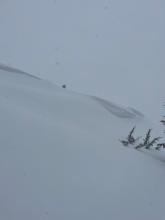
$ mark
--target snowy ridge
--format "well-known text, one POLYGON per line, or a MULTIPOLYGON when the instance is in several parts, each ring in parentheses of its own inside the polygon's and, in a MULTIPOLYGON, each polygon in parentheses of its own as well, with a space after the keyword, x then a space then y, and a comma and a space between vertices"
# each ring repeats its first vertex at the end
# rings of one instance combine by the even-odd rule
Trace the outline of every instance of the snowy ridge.
POLYGON ((2 63, 0 63, 0 70, 3 70, 11 73, 22 74, 26 76, 31 77, 35 79, 40 79, 40 78, 33 75, 25 72, 16 68, 10 66, 2 63))
MULTIPOLYGON (((90 96, 93 100, 97 101, 99 104, 100 105, 104 108, 109 112, 115 116, 121 118, 129 118, 131 119, 139 117, 138 118, 144 117, 144 115, 136 110, 132 108, 125 108, 118 105, 107 100, 94 96, 90 96)), ((5 64, 0 63, 0 70, 2 70, 6 71, 10 73, 22 74, 24 75, 32 78, 41 80, 41 79, 35 76, 18 69, 5 64)))

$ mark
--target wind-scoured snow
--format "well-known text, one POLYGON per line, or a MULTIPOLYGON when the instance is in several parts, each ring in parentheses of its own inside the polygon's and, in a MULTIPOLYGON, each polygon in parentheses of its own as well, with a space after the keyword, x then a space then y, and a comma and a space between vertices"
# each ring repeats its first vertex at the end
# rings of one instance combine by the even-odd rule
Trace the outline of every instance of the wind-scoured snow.
POLYGON ((143 116, 138 111, 125 108, 99 98, 82 95, 54 86, 43 80, 37 80, 24 74, 17 74, 17 69, 13 75, 13 69, 7 68, 0 68, 0 219, 7 220, 84 220, 98 220, 102 219, 125 220, 154 219, 164 220, 164 202, 165 164, 160 160, 150 156, 148 153, 141 152, 121 145, 119 141, 120 137, 125 137, 133 126, 137 125, 137 135, 143 134, 152 124, 143 116))

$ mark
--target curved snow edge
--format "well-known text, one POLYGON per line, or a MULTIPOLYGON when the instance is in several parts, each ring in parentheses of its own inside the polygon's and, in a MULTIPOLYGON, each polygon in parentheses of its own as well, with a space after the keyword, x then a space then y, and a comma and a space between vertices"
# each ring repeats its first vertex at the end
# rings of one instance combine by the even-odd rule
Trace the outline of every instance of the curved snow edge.
POLYGON ((116 104, 113 103, 104 99, 93 96, 90 97, 94 100, 95 100, 108 111, 112 114, 118 117, 123 118, 138 118, 136 117, 140 118, 142 118, 145 116, 142 113, 132 108, 125 108, 116 104))
POLYGON ((5 64, 0 63, 0 69, 5 71, 14 73, 18 74, 22 74, 36 79, 41 80, 39 77, 32 75, 23 71, 13 67, 9 66, 5 64))

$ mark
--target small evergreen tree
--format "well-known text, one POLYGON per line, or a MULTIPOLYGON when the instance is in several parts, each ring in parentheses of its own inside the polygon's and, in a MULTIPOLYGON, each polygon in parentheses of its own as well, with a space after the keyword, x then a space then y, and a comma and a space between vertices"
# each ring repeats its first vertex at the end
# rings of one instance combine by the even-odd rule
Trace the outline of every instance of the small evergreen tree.
POLYGON ((130 132, 127 138, 129 144, 134 144, 136 140, 133 135, 134 132, 136 127, 133 127, 133 128, 130 132))
POLYGON ((127 140, 120 140, 120 141, 124 146, 133 145, 136 143, 139 138, 135 138, 134 136, 135 128, 137 127, 134 126, 133 128, 129 133, 126 139, 127 140))
MULTIPOLYGON (((162 137, 158 137, 151 139, 151 133, 152 129, 148 129, 148 130, 143 140, 144 141, 140 143, 133 148, 137 149, 144 148, 148 150, 158 142, 161 138, 162 137)), ((140 138, 141 137, 135 138, 134 136, 134 134, 133 136, 136 127, 133 127, 133 128, 129 133, 126 139, 127 140, 120 140, 121 143, 125 146, 131 145, 135 145, 140 138)), ((161 144, 158 143, 155 148, 156 150, 160 150, 161 147, 165 148, 165 143, 161 143, 161 144)))
MULTIPOLYGON (((136 138, 134 137, 135 127, 136 129, 135 125, 132 130, 129 133, 126 139, 127 140, 120 140, 120 141, 124 146, 133 145, 135 149, 137 149, 144 148, 148 150, 152 148, 150 147, 154 147, 152 149, 158 150, 163 149, 165 149, 165 143, 159 143, 159 139, 160 141, 161 137, 156 137, 152 139, 151 138, 151 133, 152 129, 148 129, 144 138, 141 142, 137 144, 137 143, 140 138, 141 137, 136 138)), ((160 121, 165 127, 165 115, 164 115, 162 120, 160 121)), ((165 106, 164 104, 163 106, 165 106)), ((165 131, 164 132, 165 134, 165 131)))
POLYGON ((149 143, 151 137, 151 133, 152 129, 149 129, 147 133, 146 134, 145 138, 142 140, 144 140, 144 144, 143 142, 144 146, 147 146, 149 143))

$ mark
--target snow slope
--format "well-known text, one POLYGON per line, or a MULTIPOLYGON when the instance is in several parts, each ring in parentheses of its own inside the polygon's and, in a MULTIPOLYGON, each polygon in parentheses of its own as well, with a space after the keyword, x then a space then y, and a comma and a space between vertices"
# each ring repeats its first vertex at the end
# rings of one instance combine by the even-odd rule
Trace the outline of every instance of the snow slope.
POLYGON ((165 100, 164 96, 165 66, 164 58, 165 56, 165 45, 164 41, 165 37, 165 19, 165 0, 99 0, 0 0, 0 60, 5 61, 11 65, 16 66, 31 73, 34 73, 41 78, 45 78, 58 84, 66 84, 71 88, 76 91, 105 98, 124 105, 130 105, 141 110, 147 115, 156 121, 163 113, 161 107, 165 100))
POLYGON ((165 164, 161 161, 156 159, 136 150, 124 147, 119 143, 118 138, 126 136, 131 127, 136 124, 140 135, 152 125, 143 115, 134 109, 124 108, 115 104, 99 98, 82 95, 62 89, 57 86, 10 67, 5 67, 1 64, 0 69, 0 188, 0 219, 7 220, 55 220, 98 220, 102 219, 107 220, 111 219, 116 220, 131 220, 148 219, 153 220, 157 219, 164 220, 164 200, 165 164))

